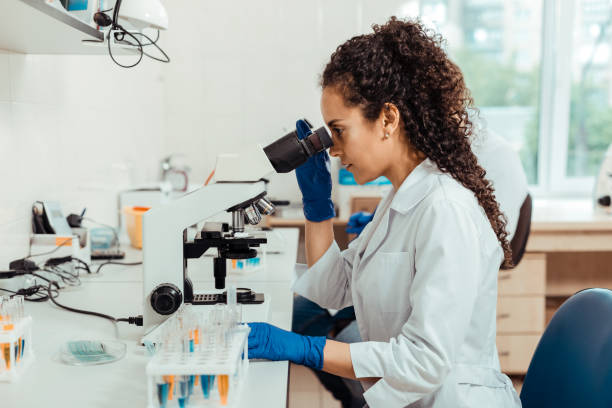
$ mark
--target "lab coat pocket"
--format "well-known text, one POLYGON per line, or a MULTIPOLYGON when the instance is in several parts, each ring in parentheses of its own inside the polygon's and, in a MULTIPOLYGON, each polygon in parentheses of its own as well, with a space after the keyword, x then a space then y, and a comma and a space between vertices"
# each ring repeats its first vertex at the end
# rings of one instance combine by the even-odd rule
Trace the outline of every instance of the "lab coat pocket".
POLYGON ((409 293, 412 281, 414 268, 412 265, 413 258, 410 252, 379 252, 373 256, 372 261, 367 267, 367 271, 364 275, 368 276, 364 290, 369 292, 368 297, 376 300, 377 309, 381 312, 386 313, 408 313, 409 309, 409 293))

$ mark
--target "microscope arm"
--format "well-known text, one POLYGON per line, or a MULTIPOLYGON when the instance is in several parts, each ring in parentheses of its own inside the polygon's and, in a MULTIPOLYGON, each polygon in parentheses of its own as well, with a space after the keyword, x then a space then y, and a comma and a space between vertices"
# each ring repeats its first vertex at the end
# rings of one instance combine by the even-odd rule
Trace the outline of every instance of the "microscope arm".
POLYGON ((188 227, 222 212, 235 205, 249 200, 265 192, 265 183, 261 181, 240 183, 217 183, 206 186, 164 205, 151 209, 143 215, 143 237, 144 299, 143 322, 146 333, 167 317, 154 310, 151 304, 151 294, 161 285, 168 286, 174 295, 178 289, 181 294, 179 303, 176 308, 183 302, 184 280, 184 268, 186 261, 184 254, 184 239, 183 232, 188 227))

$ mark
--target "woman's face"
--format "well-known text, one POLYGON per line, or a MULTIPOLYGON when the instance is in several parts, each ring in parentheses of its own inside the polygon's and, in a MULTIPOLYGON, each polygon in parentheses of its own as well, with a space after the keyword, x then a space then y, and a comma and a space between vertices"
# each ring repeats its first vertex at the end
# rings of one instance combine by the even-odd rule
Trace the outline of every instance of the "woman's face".
POLYGON ((321 100, 321 110, 323 118, 331 133, 333 144, 329 151, 331 156, 339 157, 344 167, 352 173, 357 183, 362 184, 371 181, 384 174, 389 165, 391 154, 391 139, 384 139, 383 117, 372 122, 365 119, 359 107, 347 107, 341 94, 332 87, 327 87, 323 89, 321 100))

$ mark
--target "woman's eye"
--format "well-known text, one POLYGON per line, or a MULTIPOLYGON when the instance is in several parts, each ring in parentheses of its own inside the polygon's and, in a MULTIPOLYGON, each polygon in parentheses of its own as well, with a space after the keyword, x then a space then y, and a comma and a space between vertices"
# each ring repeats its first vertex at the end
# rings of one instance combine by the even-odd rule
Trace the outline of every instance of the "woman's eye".
POLYGON ((335 136, 340 137, 342 135, 343 129, 335 128, 332 129, 332 131, 337 135, 335 136))

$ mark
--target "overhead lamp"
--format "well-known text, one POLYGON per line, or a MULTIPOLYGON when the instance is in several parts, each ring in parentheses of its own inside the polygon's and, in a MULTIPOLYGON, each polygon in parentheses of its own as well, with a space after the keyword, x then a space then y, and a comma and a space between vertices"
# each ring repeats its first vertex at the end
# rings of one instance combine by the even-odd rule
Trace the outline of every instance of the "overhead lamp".
POLYGON ((166 30, 168 27, 168 16, 165 8, 160 0, 122 0, 119 12, 119 18, 127 21, 136 29, 141 30, 145 28, 151 28, 161 30, 166 30))

